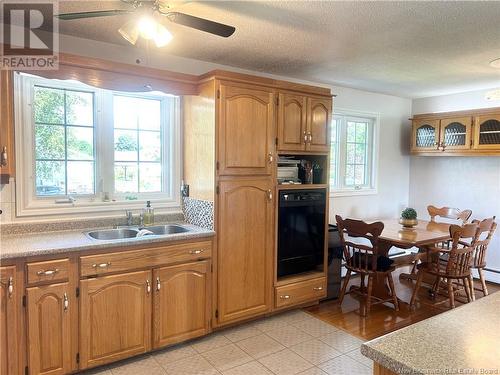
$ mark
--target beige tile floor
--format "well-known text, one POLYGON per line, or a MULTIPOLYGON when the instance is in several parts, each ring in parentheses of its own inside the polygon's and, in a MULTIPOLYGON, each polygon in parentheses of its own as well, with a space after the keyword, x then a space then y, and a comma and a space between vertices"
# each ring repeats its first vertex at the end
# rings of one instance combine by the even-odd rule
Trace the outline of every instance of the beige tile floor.
POLYGON ((84 372, 85 375, 274 375, 372 375, 372 362, 360 354, 361 340, 300 310, 295 310, 236 327, 223 330, 197 340, 107 366, 84 372))

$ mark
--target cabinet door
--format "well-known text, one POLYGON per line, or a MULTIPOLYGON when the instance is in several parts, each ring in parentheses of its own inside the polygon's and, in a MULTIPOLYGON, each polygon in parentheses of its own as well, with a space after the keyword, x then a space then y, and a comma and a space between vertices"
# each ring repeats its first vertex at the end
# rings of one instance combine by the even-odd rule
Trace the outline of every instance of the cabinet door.
POLYGON ((307 149, 308 151, 323 152, 328 152, 330 148, 330 127, 331 119, 332 101, 331 99, 317 98, 308 98, 308 140, 307 149))
POLYGON ((81 368, 91 367, 107 363, 149 351, 151 344, 151 296, 152 290, 151 271, 140 271, 91 279, 81 280, 80 333, 80 354, 81 368))
POLYGON ((267 178, 260 179, 245 179, 220 182, 218 249, 218 321, 222 324, 247 318, 267 312, 271 306, 273 243, 274 226, 273 221, 273 200, 272 193, 273 185, 271 180, 267 178))
POLYGON ((484 115, 475 117, 474 136, 474 149, 491 150, 500 150, 500 114, 496 115, 484 115))
POLYGON ((155 269, 153 275, 155 289, 154 294, 154 309, 153 316, 154 326, 153 331, 155 348, 187 340, 208 333, 211 307, 210 296, 209 261, 204 261, 155 269))
POLYGON ((461 150, 467 150, 471 149, 472 117, 461 117, 459 118, 454 118, 444 119, 440 121, 440 131, 441 149, 442 151, 461 150))
POLYGON ((18 312, 16 300, 18 302, 18 287, 16 284, 16 273, 15 266, 9 267, 0 267, 0 375, 9 375, 18 373, 17 361, 18 349, 18 312))
POLYGON ((278 151, 303 151, 306 149, 306 145, 308 138, 306 133, 307 131, 307 118, 306 114, 307 110, 307 98, 302 95, 298 95, 287 93, 279 93, 278 120, 278 151))
POLYGON ((439 143, 439 120, 414 120, 412 124, 412 143, 411 152, 437 152, 439 143))
POLYGON ((2 94, 0 96, 0 175, 14 175, 14 153, 13 146, 14 148, 13 136, 14 132, 13 109, 13 71, 3 70, 0 73, 0 89, 2 94))
POLYGON ((72 353, 71 346, 72 337, 77 334, 77 327, 72 327, 71 323, 72 319, 71 315, 79 313, 74 291, 70 293, 69 283, 56 284, 27 288, 27 317, 29 370, 29 374, 67 374, 73 370, 73 364, 76 360, 76 353, 72 353))
POLYGON ((272 165, 274 133, 274 93, 267 89, 229 83, 220 84, 218 144, 219 175, 270 175, 272 171, 272 165))

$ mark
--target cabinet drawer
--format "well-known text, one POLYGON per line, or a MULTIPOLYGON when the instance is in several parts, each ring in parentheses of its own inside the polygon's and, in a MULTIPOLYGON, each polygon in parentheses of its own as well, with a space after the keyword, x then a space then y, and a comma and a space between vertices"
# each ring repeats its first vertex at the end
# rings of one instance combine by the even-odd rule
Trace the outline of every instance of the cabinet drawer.
POLYGON ((152 267, 181 262, 187 262, 210 258, 212 250, 210 241, 203 241, 190 243, 158 247, 131 251, 125 251, 80 257, 81 276, 88 276, 105 274, 137 269, 152 267))
POLYGON ((60 259, 56 260, 45 261, 39 262, 27 263, 26 267, 27 269, 27 278, 28 284, 35 284, 47 282, 56 282, 65 281, 69 279, 70 264, 69 259, 60 259))
POLYGON ((282 307, 295 305, 312 300, 317 300, 326 297, 326 277, 322 277, 316 279, 299 282, 288 285, 280 286, 275 288, 275 304, 277 308, 282 307))

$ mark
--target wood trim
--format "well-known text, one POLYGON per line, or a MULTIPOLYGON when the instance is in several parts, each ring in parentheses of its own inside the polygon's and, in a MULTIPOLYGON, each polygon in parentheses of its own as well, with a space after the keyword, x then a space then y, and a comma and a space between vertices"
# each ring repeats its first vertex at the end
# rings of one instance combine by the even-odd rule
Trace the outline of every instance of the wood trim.
POLYGON ((8 161, 6 166, 0 168, 0 173, 2 176, 1 184, 8 182, 8 178, 15 175, 15 164, 14 141, 14 106, 13 102, 14 98, 13 91, 13 71, 3 70, 0 73, 0 153, 5 145, 7 148, 8 161))
POLYGON ((23 286, 18 283, 19 279, 15 265, 7 267, 0 267, 0 286, 1 292, 0 325, 0 334, 2 338, 1 345, 7 345, 1 348, 0 369, 3 375, 19 373, 19 365, 21 346, 19 344, 19 329, 20 315, 18 310, 23 292, 23 286), (8 290, 10 281, 12 284, 12 292, 10 295, 8 290))
POLYGON ((500 107, 493 107, 495 108, 473 109, 465 110, 461 111, 443 112, 428 113, 422 114, 417 114, 408 120, 417 120, 424 119, 429 120, 436 119, 438 120, 446 118, 464 117, 473 116, 485 115, 492 114, 496 114, 500 113, 500 107))
POLYGON ((211 79, 220 79, 243 83, 256 84, 273 88, 305 93, 314 94, 323 97, 333 97, 329 88, 315 86, 309 85, 274 79, 272 78, 262 77, 222 70, 213 70, 198 77, 199 82, 201 83, 211 79))

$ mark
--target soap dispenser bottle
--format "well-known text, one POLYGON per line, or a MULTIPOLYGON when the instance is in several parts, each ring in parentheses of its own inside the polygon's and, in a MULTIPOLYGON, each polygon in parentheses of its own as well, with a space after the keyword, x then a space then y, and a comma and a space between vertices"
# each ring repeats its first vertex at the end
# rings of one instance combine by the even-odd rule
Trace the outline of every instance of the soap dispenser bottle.
POLYGON ((146 226, 154 224, 154 210, 151 206, 151 202, 149 201, 147 201, 146 208, 143 209, 143 214, 144 226, 146 226))

